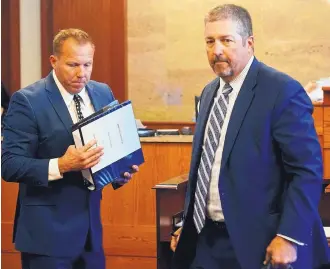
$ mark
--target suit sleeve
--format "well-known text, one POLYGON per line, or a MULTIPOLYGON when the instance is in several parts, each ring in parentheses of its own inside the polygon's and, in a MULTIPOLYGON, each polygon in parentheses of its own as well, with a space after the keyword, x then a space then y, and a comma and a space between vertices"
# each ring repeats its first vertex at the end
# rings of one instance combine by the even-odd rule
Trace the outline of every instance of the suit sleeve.
POLYGON ((23 92, 19 91, 12 96, 8 112, 4 120, 4 127, 3 134, 1 167, 2 177, 6 182, 17 182, 37 186, 48 186, 48 171, 49 159, 37 159, 37 153, 39 140, 38 137, 38 128, 34 112, 27 98, 23 92))
POLYGON ((314 124, 312 116, 313 106, 309 98, 299 83, 293 81, 287 84, 286 89, 279 94, 275 107, 274 112, 273 136, 280 149, 282 161, 285 173, 289 179, 287 192, 284 203, 280 224, 277 233, 291 238, 305 244, 311 241, 312 233, 312 227, 318 215, 318 205, 321 193, 323 174, 323 166, 321 150, 314 124))

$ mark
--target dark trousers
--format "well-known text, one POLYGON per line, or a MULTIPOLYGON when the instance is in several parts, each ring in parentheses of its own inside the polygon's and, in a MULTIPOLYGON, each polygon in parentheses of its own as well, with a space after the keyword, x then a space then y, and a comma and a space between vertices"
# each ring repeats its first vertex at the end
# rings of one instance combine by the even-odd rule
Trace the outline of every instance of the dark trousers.
POLYGON ((241 269, 241 268, 237 260, 229 237, 228 232, 224 223, 220 224, 220 223, 217 224, 212 221, 207 219, 204 227, 198 237, 196 249, 196 254, 194 259, 189 269, 241 269))
POLYGON ((22 269, 105 269, 105 257, 103 252, 83 252, 80 256, 72 258, 66 258, 45 256, 41 255, 26 253, 21 253, 22 263, 22 269))
POLYGON ((88 237, 85 248, 81 254, 75 257, 56 257, 34 254, 21 252, 22 269, 105 269, 105 257, 103 249, 99 252, 93 252, 92 253, 88 235, 88 237))

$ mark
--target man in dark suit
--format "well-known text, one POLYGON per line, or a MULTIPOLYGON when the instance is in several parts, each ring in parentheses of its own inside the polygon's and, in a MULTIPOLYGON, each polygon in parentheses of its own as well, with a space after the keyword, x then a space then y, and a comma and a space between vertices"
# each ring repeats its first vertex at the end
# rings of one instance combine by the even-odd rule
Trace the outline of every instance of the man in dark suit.
POLYGON ((326 239, 317 209, 320 198, 323 168, 321 152, 312 117, 313 106, 301 85, 290 77, 273 69, 258 61, 254 56, 254 43, 251 18, 247 10, 235 5, 222 5, 211 10, 205 18, 205 38, 207 55, 211 66, 218 77, 204 88, 201 97, 199 114, 193 144, 192 158, 185 204, 183 228, 176 231, 172 239, 171 246, 174 251, 173 268, 234 269, 258 269, 271 266, 275 268, 289 268, 290 264, 296 269, 308 269, 317 268, 329 259, 326 239))
MULTIPOLYGON (((53 43, 53 54, 50 59, 53 70, 47 77, 15 93, 12 97, 7 115, 4 121, 4 127, 2 147, 2 176, 5 181, 19 183, 19 192, 14 227, 14 240, 16 248, 22 253, 22 269, 105 269, 105 259, 102 244, 102 229, 100 217, 100 208, 101 192, 91 192, 82 176, 81 170, 91 168, 99 162, 103 152, 102 147, 96 145, 97 141, 89 141, 85 146, 75 148, 71 128, 72 124, 98 110, 113 101, 114 97, 109 87, 105 84, 90 80, 93 65, 94 45, 89 35, 80 29, 66 29, 59 32, 55 37, 53 43)), ((127 171, 119 181, 114 184, 116 188, 128 182, 132 175, 127 171)), ((137 166, 132 166, 132 172, 137 172, 137 166)))

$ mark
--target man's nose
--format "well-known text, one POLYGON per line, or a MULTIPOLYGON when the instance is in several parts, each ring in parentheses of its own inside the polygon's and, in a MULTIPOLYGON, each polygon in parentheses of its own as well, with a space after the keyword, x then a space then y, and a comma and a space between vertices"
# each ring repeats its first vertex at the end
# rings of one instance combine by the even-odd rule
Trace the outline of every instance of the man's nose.
POLYGON ((214 55, 218 56, 223 54, 223 50, 224 48, 223 44, 219 41, 217 40, 214 45, 214 49, 213 51, 214 55))
POLYGON ((77 69, 77 77, 84 77, 84 71, 85 71, 83 66, 78 66, 77 69))

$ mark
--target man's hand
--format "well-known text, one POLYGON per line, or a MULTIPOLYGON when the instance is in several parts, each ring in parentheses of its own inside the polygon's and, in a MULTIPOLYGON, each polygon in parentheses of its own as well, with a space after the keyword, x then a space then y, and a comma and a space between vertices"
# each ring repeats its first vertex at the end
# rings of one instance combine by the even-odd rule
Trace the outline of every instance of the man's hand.
POLYGON ((296 261, 297 257, 297 247, 294 243, 287 240, 282 237, 278 236, 276 236, 269 245, 266 250, 266 255, 264 263, 264 265, 271 263, 274 268, 287 268, 287 266, 296 261))
POLYGON ((176 249, 181 233, 182 229, 182 227, 178 229, 172 234, 172 236, 170 246, 172 251, 174 252, 176 249))
POLYGON ((117 183, 120 185, 123 185, 129 182, 129 181, 132 177, 132 173, 133 174, 139 171, 139 167, 137 165, 133 165, 132 167, 132 171, 130 172, 126 172, 123 174, 123 178, 121 178, 115 181, 117 183))
POLYGON ((58 159, 58 164, 60 173, 62 174, 66 172, 73 171, 78 171, 90 168, 96 165, 100 160, 100 158, 103 154, 103 147, 98 146, 92 149, 93 146, 97 144, 96 140, 89 141, 85 146, 78 148, 77 149, 74 145, 70 145, 64 155, 58 159))

